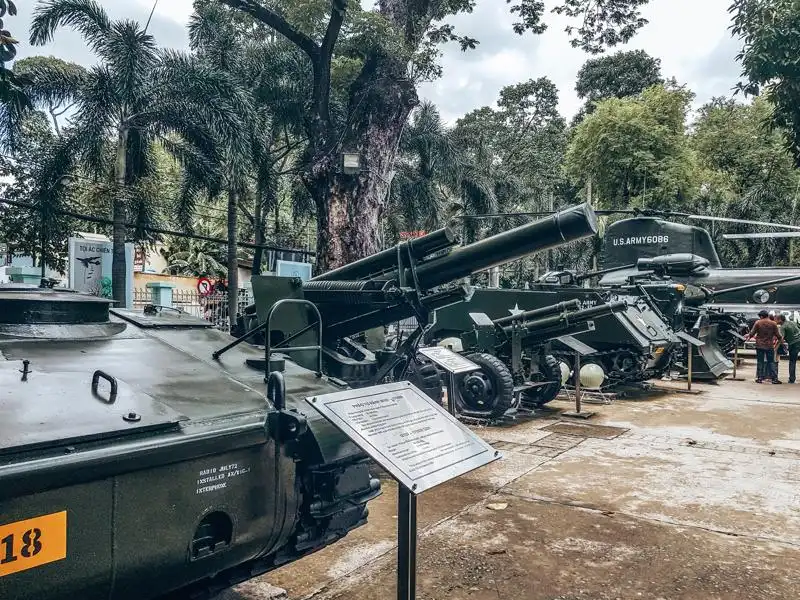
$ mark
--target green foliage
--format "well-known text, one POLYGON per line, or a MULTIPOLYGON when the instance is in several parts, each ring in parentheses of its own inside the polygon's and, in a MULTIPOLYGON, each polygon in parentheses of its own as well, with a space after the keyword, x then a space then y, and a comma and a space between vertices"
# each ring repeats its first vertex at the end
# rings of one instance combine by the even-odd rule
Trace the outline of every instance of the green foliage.
POLYGON ((15 3, 11 0, 0 0, 0 150, 7 152, 13 151, 20 132, 20 124, 33 107, 25 91, 26 78, 5 67, 5 63, 14 59, 17 52, 16 45, 19 41, 5 27, 4 19, 6 15, 14 16, 18 13, 15 3))
MULTIPOLYGON (((187 172, 177 208, 185 226, 190 226, 198 197, 234 192, 239 198, 237 209, 245 216, 225 235, 233 245, 239 236, 246 236, 261 244, 266 241, 266 216, 273 212, 279 215, 284 174, 304 146, 306 99, 311 95, 310 66, 308 57, 286 41, 247 35, 240 26, 241 14, 210 2, 196 1, 190 24, 190 40, 192 48, 204 63, 227 74, 237 87, 238 93, 247 99, 247 107, 239 114, 244 126, 241 138, 246 142, 237 148, 239 140, 219 136, 213 141, 219 149, 219 162, 214 169, 222 174, 218 181, 210 181, 187 172)), ((308 3, 274 2, 269 5, 283 18, 292 19, 303 35, 317 35, 323 24, 325 3, 308 3)), ((337 77, 336 86, 349 85, 360 67, 341 57, 332 75, 337 77)), ((254 260, 256 272, 260 269, 262 251, 256 250, 254 260)), ((335 115, 339 112, 340 95, 336 94, 333 101, 335 115)), ((195 258, 207 269, 216 269, 213 263, 195 258)), ((230 247, 228 262, 238 253, 235 246, 230 247)))
POLYGON ((74 227, 74 221, 55 213, 62 207, 57 196, 36 196, 35 191, 47 164, 47 158, 56 143, 44 113, 32 110, 21 123, 14 156, 0 155, 0 177, 7 178, 9 182, 0 184, 0 196, 9 200, 38 206, 38 211, 7 205, 0 212, 0 236, 13 252, 34 257, 41 264, 41 242, 43 225, 46 233, 46 263, 52 268, 63 273, 66 267, 65 254, 67 239, 74 227))
POLYGON ((797 50, 800 45, 800 4, 793 0, 734 0, 730 10, 733 14, 732 33, 742 41, 742 49, 737 58, 742 64, 742 73, 744 80, 739 86, 739 90, 749 94, 766 92, 774 107, 772 118, 775 125, 784 129, 788 145, 796 159, 800 161, 800 69, 797 58, 797 50))
POLYGON ((570 26, 565 29, 569 35, 577 34, 571 42, 571 46, 580 48, 590 53, 597 54, 603 52, 604 48, 628 42, 640 28, 647 24, 647 20, 641 17, 640 7, 647 4, 650 0, 564 0, 563 4, 554 8, 554 12, 571 17, 583 17, 582 25, 577 28, 570 26))
POLYGON ((528 210, 541 208, 543 200, 554 190, 560 177, 560 166, 566 143, 565 131, 567 126, 558 111, 558 93, 554 84, 545 77, 502 88, 499 95, 498 108, 484 107, 471 112, 457 122, 456 133, 469 155, 479 162, 486 155, 493 171, 514 178, 525 188, 524 195, 527 199, 523 206, 528 210))
POLYGON ((445 224, 458 212, 481 214, 497 210, 499 206, 500 182, 485 161, 485 157, 470 152, 457 132, 445 126, 436 107, 425 101, 414 113, 401 138, 400 151, 396 166, 396 173, 391 190, 390 204, 387 210, 390 234, 395 238, 400 230, 432 230, 445 224))
POLYGON ((590 177, 600 205, 607 208, 628 208, 635 206, 675 208, 691 195, 691 173, 694 166, 693 156, 688 147, 685 132, 685 120, 693 94, 682 88, 667 89, 663 86, 652 86, 637 97, 608 99, 598 103, 595 111, 576 127, 566 155, 565 171, 577 185, 585 185, 590 177))
POLYGON ((609 98, 621 98, 638 95, 650 86, 664 83, 661 76, 660 59, 654 58, 641 49, 632 51, 621 51, 614 54, 587 60, 578 72, 575 89, 579 98, 586 99, 581 118, 575 120, 579 123, 583 115, 592 113, 596 102, 609 98))
POLYGON ((152 225, 162 199, 157 196, 155 147, 160 144, 190 171, 210 177, 217 160, 213 137, 226 135, 235 138, 240 126, 239 115, 245 102, 224 75, 207 67, 195 58, 174 52, 159 50, 153 37, 134 21, 112 21, 101 5, 94 0, 48 0, 39 2, 34 12, 30 35, 32 45, 48 44, 59 27, 69 27, 78 31, 98 58, 98 64, 87 71, 56 60, 39 58, 22 65, 30 81, 28 89, 36 106, 50 110, 68 103, 74 105, 75 115, 70 128, 54 147, 44 165, 32 195, 43 201, 66 203, 71 195, 69 187, 59 183, 67 176, 86 175, 108 187, 114 220, 114 297, 124 302, 125 221, 137 222, 136 238, 143 234, 142 226, 152 225))
MULTIPOLYGON (((725 98, 716 98, 701 108, 698 118, 694 125, 691 142, 706 175, 701 184, 701 192, 694 206, 715 215, 746 219, 796 223, 796 207, 800 185, 800 175, 784 145, 785 133, 778 129, 766 129, 765 124, 773 108, 765 98, 760 97, 751 104, 741 104, 725 98)), ((788 242, 784 239, 726 241, 721 238, 721 233, 740 233, 752 231, 751 227, 743 225, 730 225, 715 229, 718 235, 717 244, 723 259, 731 265, 787 264, 788 258, 788 242)))
MULTIPOLYGON (((468 114, 457 122, 455 133, 465 153, 492 184, 494 208, 473 203, 463 208, 466 214, 481 214, 498 211, 509 212, 550 210, 556 203, 554 196, 562 181, 561 167, 566 145, 566 123, 557 110, 558 96, 556 86, 546 77, 504 87, 499 94, 497 108, 483 107, 468 114)), ((517 262, 502 273, 503 285, 530 280, 536 268, 543 268, 548 259, 548 255, 531 257, 517 262)), ((524 223, 526 219, 511 218, 484 220, 465 220, 465 232, 467 239, 472 239, 478 232, 495 233, 524 223)))

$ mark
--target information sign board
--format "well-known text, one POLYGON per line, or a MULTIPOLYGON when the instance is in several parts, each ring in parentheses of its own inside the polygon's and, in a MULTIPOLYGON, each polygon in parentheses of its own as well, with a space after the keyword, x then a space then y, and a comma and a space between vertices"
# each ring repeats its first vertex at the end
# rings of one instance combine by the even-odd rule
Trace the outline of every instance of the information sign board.
POLYGON ((276 274, 279 276, 292 277, 296 277, 304 281, 306 281, 310 279, 312 275, 312 265, 309 263, 284 260, 276 260, 276 274))
POLYGON ((481 368, 473 362, 448 348, 437 346, 430 347, 421 348, 417 351, 450 373, 457 374, 473 371, 481 368))
POLYGON ((347 436, 409 491, 416 495, 500 458, 500 452, 495 450, 409 382, 398 382, 305 398, 307 402, 347 436))

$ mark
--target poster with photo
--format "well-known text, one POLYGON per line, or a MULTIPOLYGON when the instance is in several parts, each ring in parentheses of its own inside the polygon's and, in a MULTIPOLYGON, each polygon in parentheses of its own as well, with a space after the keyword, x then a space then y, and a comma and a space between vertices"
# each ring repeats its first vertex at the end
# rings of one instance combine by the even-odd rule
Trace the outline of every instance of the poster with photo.
MULTIPOLYGON (((86 239, 81 237, 70 237, 69 242, 69 288, 93 295, 111 298, 112 255, 113 243, 109 240, 86 239)), ((126 283, 127 306, 131 307, 133 299, 133 275, 134 249, 132 243, 126 243, 126 262, 127 266, 126 283)))

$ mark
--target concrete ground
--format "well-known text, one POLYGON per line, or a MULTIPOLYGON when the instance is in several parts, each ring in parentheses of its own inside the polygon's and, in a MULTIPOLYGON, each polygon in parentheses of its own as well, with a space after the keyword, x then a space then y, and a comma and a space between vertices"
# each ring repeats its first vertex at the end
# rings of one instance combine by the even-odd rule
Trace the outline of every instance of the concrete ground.
MULTIPOLYGON (((505 426, 475 429, 504 454, 503 459, 419 496, 418 598, 422 600, 572 599, 698 599, 792 599, 800 597, 800 473, 800 386, 753 383, 753 359, 739 373, 749 380, 695 385, 703 393, 691 396, 668 392, 637 399, 619 399, 608 405, 584 405, 598 414, 588 421, 559 420, 559 412, 573 408, 567 401, 556 401, 546 416, 505 426)), ((271 597, 269 584, 285 589, 288 599, 343 600, 391 599, 395 596, 396 486, 385 480, 383 496, 370 504, 369 523, 332 547, 227 593, 227 600, 261 600, 271 597)))

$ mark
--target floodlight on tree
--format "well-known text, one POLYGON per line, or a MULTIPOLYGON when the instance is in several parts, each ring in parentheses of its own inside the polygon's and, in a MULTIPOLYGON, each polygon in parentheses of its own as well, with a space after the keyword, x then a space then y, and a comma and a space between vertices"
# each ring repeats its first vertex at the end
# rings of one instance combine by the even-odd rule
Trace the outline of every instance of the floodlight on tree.
POLYGON ((349 152, 342 152, 342 160, 343 172, 348 175, 354 175, 360 173, 362 169, 361 166, 361 158, 359 153, 349 152))

